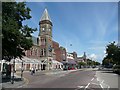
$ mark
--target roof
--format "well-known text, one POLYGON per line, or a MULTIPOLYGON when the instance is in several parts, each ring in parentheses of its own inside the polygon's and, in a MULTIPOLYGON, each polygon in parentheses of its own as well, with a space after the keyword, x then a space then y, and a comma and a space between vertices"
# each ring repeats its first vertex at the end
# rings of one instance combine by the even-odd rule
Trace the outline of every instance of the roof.
POLYGON ((41 21, 47 20, 51 21, 50 17, 48 13, 48 11, 45 7, 45 9, 40 20, 41 21))

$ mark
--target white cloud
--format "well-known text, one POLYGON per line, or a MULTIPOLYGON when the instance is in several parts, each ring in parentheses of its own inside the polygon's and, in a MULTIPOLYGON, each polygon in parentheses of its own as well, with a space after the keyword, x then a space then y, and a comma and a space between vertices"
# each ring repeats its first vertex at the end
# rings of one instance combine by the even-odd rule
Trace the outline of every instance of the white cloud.
POLYGON ((95 54, 91 54, 87 57, 93 60, 96 60, 97 59, 97 55, 95 54))
POLYGON ((106 54, 106 50, 104 50, 104 54, 106 54))
POLYGON ((82 57, 84 55, 78 55, 78 57, 82 57))

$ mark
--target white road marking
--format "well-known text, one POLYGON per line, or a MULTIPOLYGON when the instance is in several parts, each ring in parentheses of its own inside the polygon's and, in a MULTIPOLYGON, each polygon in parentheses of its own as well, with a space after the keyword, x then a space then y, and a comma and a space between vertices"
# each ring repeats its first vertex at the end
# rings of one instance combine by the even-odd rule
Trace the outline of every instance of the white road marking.
POLYGON ((95 79, 93 78, 90 80, 93 81, 95 79))
POLYGON ((109 84, 108 86, 108 90, 110 88, 109 84))
POLYGON ((97 80, 98 81, 99 81, 98 77, 97 80))
POLYGON ((100 84, 94 83, 90 83, 93 84, 98 85, 100 84))
POLYGON ((100 83, 100 85, 103 90, 103 87, 100 83))
POLYGON ((105 82, 104 81, 103 79, 101 83, 105 82))
POLYGON ((76 86, 79 88, 83 88, 85 86, 76 86))
POLYGON ((89 87, 88 86, 91 84, 89 82, 88 84, 85 88, 85 89, 89 87))
POLYGON ((20 88, 26 86, 29 82, 29 80, 28 79, 23 77, 23 78, 25 81, 25 83, 24 84, 17 87, 18 88, 20 88))
POLYGON ((20 88, 24 86, 19 86, 16 88, 20 88))

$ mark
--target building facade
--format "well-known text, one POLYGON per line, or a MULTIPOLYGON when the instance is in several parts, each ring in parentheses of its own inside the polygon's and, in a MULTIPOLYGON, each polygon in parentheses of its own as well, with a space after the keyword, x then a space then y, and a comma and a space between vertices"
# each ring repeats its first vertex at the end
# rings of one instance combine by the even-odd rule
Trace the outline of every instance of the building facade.
POLYGON ((26 56, 33 59, 37 59, 41 61, 41 70, 51 70, 57 63, 57 67, 59 66, 58 64, 62 65, 63 64, 58 62, 61 62, 61 54, 59 46, 59 43, 56 42, 52 40, 52 27, 53 25, 49 15, 47 9, 45 9, 39 22, 39 34, 37 38, 33 37, 33 42, 34 44, 31 49, 26 51, 26 56), (53 64, 55 65, 52 65, 53 64))
POLYGON ((53 53, 52 49, 53 51, 52 46, 53 48, 52 39, 52 25, 53 27, 52 22, 49 15, 48 16, 48 12, 47 9, 45 9, 39 23, 40 30, 39 31, 38 40, 38 44, 40 47, 40 59, 43 63, 43 65, 47 67, 44 68, 49 70, 51 66, 51 62, 53 58, 53 53), (44 63, 45 62, 47 63, 44 63))
POLYGON ((65 61, 66 61, 66 49, 63 47, 59 46, 59 43, 58 43, 54 41, 53 42, 53 48, 56 55, 55 61, 56 60, 60 62, 65 61))

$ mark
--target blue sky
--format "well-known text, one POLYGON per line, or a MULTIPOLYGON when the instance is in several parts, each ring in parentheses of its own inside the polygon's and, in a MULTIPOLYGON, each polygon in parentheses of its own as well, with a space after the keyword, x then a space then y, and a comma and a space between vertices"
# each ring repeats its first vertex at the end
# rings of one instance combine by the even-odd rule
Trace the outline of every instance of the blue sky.
POLYGON ((53 25, 53 40, 59 42, 60 46, 67 47, 68 52, 71 52, 76 51, 78 55, 79 56, 83 55, 84 52, 86 52, 87 56, 100 62, 101 62, 105 54, 105 46, 110 42, 114 41, 118 42, 118 3, 116 2, 72 2, 46 2, 48 3, 40 2, 26 2, 27 6, 31 9, 31 14, 32 18, 31 19, 24 22, 24 24, 28 24, 30 27, 38 29, 38 31, 33 34, 33 36, 37 37, 38 35, 39 29, 39 21, 45 8, 46 7, 51 18, 53 25), (72 46, 69 45, 72 44, 72 46))

